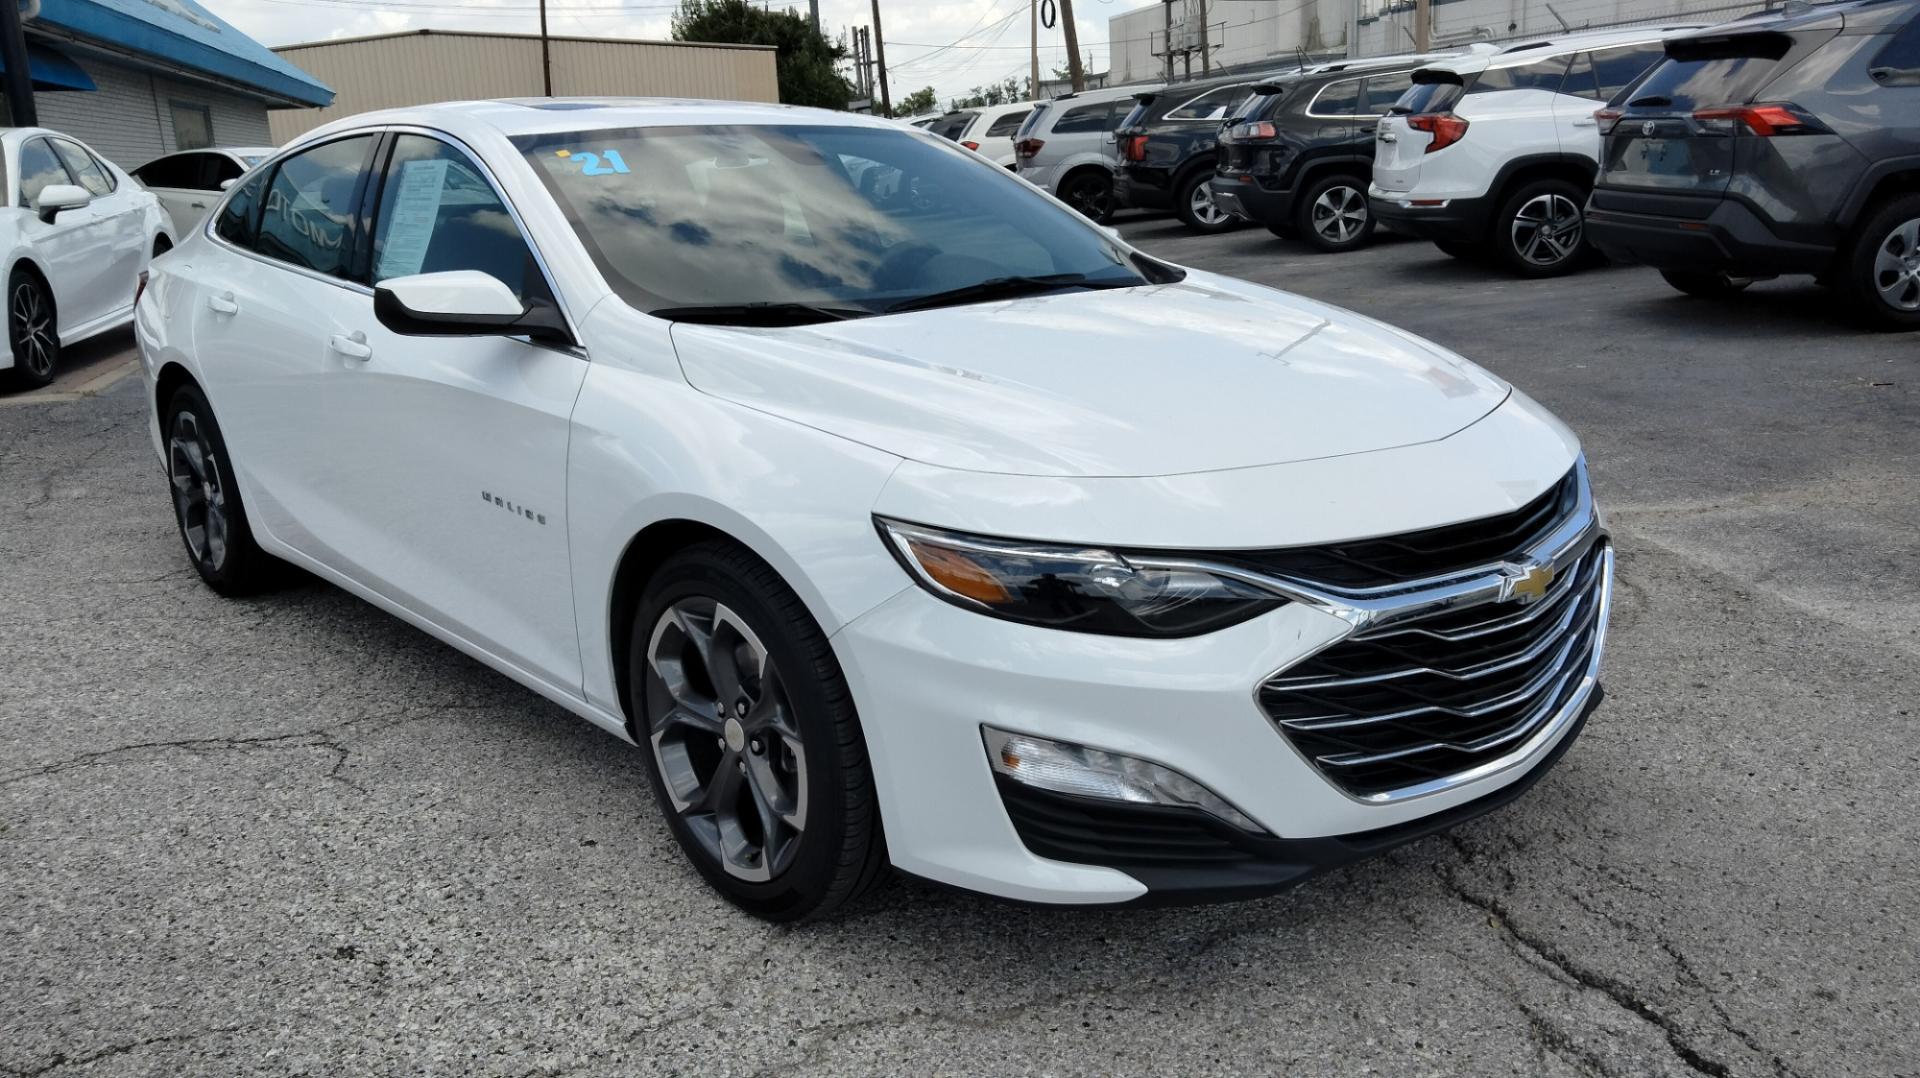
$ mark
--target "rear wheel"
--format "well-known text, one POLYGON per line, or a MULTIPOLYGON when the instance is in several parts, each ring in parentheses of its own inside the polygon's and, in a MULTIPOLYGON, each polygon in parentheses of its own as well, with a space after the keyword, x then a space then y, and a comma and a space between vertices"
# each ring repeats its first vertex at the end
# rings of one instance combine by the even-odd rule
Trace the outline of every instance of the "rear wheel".
POLYGON ((1544 179, 1525 184, 1508 199, 1494 222, 1493 248, 1502 262, 1517 275, 1530 278, 1552 277, 1570 272, 1581 264, 1587 252, 1582 205, 1587 195, 1581 188, 1566 180, 1544 179))
POLYGON ((1061 200, 1090 220, 1103 224, 1110 220, 1113 214, 1112 177, 1104 172, 1089 170, 1070 175, 1057 192, 1061 200))
POLYGON ((1856 236, 1839 282, 1860 318, 1873 327, 1890 330, 1920 329, 1920 195, 1906 195, 1889 201, 1868 217, 1856 236))
POLYGON ((60 349, 54 305, 45 285, 37 275, 27 270, 16 270, 11 276, 8 287, 7 314, 8 341, 13 359, 13 367, 6 373, 11 386, 31 389, 52 383, 59 361, 60 349))
POLYGON ((1673 288, 1688 295, 1703 298, 1720 298, 1743 291, 1752 283, 1752 279, 1734 277, 1724 272, 1698 272, 1662 270, 1661 275, 1673 288))
POLYGON ((1295 202, 1295 229, 1303 240, 1324 252, 1340 252, 1359 248, 1370 242, 1375 226, 1362 182, 1347 175, 1333 175, 1311 184, 1295 202))
POLYGON ((1198 169, 1182 183, 1176 193, 1175 210, 1180 219, 1192 230, 1206 234, 1223 232, 1237 226, 1237 219, 1216 204, 1208 182, 1213 174, 1212 168, 1198 169))
POLYGON ((629 684, 634 687, 636 732, 648 750, 656 797, 681 848, 711 886, 746 911, 773 921, 815 919, 831 913, 872 886, 886 860, 874 785, 851 695, 825 636, 794 593, 767 564, 732 544, 706 543, 674 555, 649 580, 633 623, 629 684))

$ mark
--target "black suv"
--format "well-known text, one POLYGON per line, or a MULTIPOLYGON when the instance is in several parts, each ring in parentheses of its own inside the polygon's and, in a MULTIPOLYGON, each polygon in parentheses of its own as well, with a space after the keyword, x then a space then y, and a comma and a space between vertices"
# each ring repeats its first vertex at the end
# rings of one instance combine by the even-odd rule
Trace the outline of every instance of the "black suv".
POLYGON ((1187 82, 1136 95, 1136 105, 1115 133, 1119 159, 1114 188, 1115 206, 1148 209, 1172 209, 1189 228, 1204 233, 1220 232, 1238 225, 1237 219, 1214 204, 1209 186, 1215 168, 1216 144, 1222 122, 1246 99, 1253 85, 1269 77, 1263 74, 1187 82))
POLYGON ((1602 163, 1586 219, 1590 241, 1614 259, 1652 264, 1682 292, 1705 296, 1738 290, 1754 278, 1810 273, 1845 294, 1867 320, 1887 328, 1920 328, 1920 0, 1861 0, 1767 13, 1666 40, 1666 58, 1597 114, 1605 136, 1602 163))
POLYGON ((1324 251, 1347 251, 1370 242, 1375 224, 1366 199, 1374 157, 1376 122, 1412 85, 1411 72, 1431 56, 1328 66, 1254 85, 1251 96, 1228 121, 1220 137, 1216 171, 1211 186, 1214 203, 1222 209, 1265 225, 1277 236, 1301 239, 1324 251))

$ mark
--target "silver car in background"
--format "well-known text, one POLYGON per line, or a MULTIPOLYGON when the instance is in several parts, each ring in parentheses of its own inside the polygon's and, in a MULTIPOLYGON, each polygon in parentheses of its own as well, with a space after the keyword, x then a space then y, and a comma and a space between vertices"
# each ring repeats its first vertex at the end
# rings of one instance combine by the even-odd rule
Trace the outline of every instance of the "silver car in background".
POLYGON ((1112 186, 1114 165, 1113 134, 1132 107, 1134 95, 1158 87, 1135 85, 1072 93, 1041 103, 1027 118, 1015 137, 1015 168, 1022 178, 1049 192, 1094 221, 1105 222, 1113 213, 1112 186))

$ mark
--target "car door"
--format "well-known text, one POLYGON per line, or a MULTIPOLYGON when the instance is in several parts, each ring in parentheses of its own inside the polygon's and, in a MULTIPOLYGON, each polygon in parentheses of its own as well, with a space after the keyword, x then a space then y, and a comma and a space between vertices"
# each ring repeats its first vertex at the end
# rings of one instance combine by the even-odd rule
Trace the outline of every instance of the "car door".
POLYGON ((139 275, 151 254, 146 245, 145 201, 134 184, 122 184, 114 171, 79 143, 55 136, 47 140, 81 186, 94 197, 89 205, 98 223, 96 256, 102 260, 103 315, 131 308, 139 275))
MULTIPOLYGON (((99 256, 99 248, 112 245, 109 234, 116 226, 112 220, 102 218, 95 206, 87 205, 61 211, 49 222, 32 213, 22 216, 22 236, 48 275, 62 337, 104 316, 114 307, 130 301, 131 293, 121 298, 109 287, 110 261, 99 256)), ((18 155, 19 183, 17 205, 31 210, 41 191, 50 185, 78 185, 78 179, 68 171, 46 136, 35 136, 22 142, 18 155)))
MULTIPOLYGON (((579 351, 512 336, 420 337, 393 332, 374 318, 371 299, 355 296, 351 326, 340 327, 353 347, 331 353, 324 383, 331 444, 312 483, 332 480, 342 519, 334 544, 387 593, 488 650, 556 684, 577 690, 581 680, 568 555, 565 476, 572 409, 588 367, 579 351)), ((476 269, 502 281, 528 304, 556 304, 551 284, 508 203, 470 153, 438 137, 399 131, 369 196, 371 248, 365 261, 368 283, 425 273, 476 269)))

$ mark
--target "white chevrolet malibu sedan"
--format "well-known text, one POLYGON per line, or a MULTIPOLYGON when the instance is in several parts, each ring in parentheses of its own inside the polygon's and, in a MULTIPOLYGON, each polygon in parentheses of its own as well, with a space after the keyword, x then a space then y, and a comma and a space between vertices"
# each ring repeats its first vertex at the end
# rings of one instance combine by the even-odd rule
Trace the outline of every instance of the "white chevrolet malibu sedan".
POLYGON ((257 168, 154 270, 136 318, 159 450, 191 563, 223 595, 254 589, 288 561, 390 611, 643 750, 661 810, 695 868, 728 899, 767 919, 820 917, 858 895, 885 868, 1029 903, 1121 904, 1262 895, 1512 800, 1565 752, 1596 702, 1613 561, 1574 435, 1539 406, 1458 355, 1347 311, 1152 258, 963 148, 901 126, 846 114, 734 103, 536 100, 444 105, 364 115, 323 126, 257 168))

